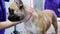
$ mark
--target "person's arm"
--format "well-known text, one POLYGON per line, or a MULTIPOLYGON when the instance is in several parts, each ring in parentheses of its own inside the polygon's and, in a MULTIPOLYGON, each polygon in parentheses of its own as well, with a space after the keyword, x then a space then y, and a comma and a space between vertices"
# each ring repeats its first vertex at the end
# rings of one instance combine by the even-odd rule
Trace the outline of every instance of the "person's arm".
POLYGON ((6 22, 0 22, 0 30, 8 28, 15 25, 20 23, 20 21, 14 22, 8 21, 4 21, 6 22))

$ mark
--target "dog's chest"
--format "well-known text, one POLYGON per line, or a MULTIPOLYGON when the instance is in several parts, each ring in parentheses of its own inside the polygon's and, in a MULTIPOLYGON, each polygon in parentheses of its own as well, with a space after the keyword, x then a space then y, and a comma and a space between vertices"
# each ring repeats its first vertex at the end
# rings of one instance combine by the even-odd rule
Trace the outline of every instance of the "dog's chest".
POLYGON ((40 32, 40 28, 33 23, 32 22, 30 19, 25 25, 26 29, 34 34, 39 34, 40 32))

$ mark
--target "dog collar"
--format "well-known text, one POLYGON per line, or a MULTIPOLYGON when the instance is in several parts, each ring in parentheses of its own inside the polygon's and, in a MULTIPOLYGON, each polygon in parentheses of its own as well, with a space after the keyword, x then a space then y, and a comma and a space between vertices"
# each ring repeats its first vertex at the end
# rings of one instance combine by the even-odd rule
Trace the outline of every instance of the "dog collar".
POLYGON ((29 16, 23 19, 22 22, 26 22, 25 23, 29 21, 32 16, 34 12, 34 9, 31 10, 33 11, 31 11, 29 16))
POLYGON ((27 18, 26 23, 32 16, 34 11, 33 9, 30 13, 30 15, 28 19, 27 18))

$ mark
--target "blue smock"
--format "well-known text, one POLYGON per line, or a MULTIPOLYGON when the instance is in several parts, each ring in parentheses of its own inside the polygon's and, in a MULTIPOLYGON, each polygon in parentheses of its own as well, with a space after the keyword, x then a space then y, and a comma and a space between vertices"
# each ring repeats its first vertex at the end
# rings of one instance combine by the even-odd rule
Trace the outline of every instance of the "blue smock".
POLYGON ((59 16, 60 18, 60 11, 59 13, 58 8, 60 8, 60 0, 45 0, 45 4, 44 8, 47 9, 54 10, 58 18, 59 16))
MULTIPOLYGON (((6 0, 0 0, 0 22, 6 21, 6 10, 5 5, 5 1, 8 1, 6 0)), ((0 34, 4 34, 5 28, 4 30, 0 30, 0 34)))

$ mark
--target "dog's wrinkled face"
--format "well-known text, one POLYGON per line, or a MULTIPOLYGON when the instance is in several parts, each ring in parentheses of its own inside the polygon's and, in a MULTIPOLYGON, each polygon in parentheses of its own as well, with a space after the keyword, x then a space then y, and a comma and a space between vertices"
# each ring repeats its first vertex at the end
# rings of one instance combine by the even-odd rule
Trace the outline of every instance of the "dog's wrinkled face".
POLYGON ((9 7, 9 12, 11 17, 8 18, 14 18, 13 21, 14 19, 20 19, 20 20, 23 20, 25 16, 25 11, 24 10, 23 4, 21 0, 14 0, 14 3, 12 3, 12 5, 9 7), (15 17, 15 18, 14 17, 15 17))
POLYGON ((20 15, 20 20, 24 19, 25 15, 24 11, 23 2, 20 0, 15 0, 14 2, 18 5, 16 6, 20 9, 18 11, 14 11, 14 14, 18 15, 19 17, 20 15))

